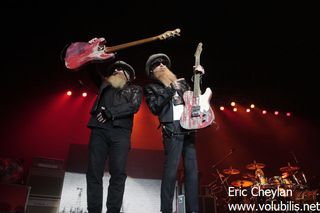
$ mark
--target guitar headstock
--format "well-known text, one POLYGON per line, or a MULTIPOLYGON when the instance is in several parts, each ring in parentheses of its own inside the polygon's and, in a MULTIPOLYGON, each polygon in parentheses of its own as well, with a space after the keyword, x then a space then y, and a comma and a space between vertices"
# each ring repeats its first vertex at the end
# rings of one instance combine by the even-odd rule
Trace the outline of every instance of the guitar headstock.
POLYGON ((196 51, 194 55, 196 58, 199 57, 202 51, 202 45, 204 45, 200 42, 197 47, 196 51))
POLYGON ((162 40, 170 38, 177 36, 181 36, 180 35, 181 30, 178 28, 172 31, 167 31, 158 36, 159 39, 162 40))

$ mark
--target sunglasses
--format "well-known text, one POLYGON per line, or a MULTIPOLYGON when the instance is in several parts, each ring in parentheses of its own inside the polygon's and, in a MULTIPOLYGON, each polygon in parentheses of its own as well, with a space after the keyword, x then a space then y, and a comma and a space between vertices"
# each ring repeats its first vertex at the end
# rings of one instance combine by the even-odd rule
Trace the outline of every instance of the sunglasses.
POLYGON ((157 61, 153 63, 152 63, 150 67, 151 68, 149 69, 153 71, 154 69, 162 64, 166 66, 168 65, 164 62, 166 61, 157 61))
POLYGON ((128 74, 124 69, 120 68, 116 68, 112 74, 112 75, 116 75, 120 73, 121 73, 125 76, 127 81, 131 80, 130 79, 129 75, 128 74))

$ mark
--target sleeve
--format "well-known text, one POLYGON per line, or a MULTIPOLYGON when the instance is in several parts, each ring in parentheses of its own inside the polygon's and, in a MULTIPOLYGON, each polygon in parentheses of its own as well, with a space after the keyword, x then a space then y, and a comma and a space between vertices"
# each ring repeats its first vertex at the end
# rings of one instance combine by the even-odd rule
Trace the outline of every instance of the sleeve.
POLYGON ((146 101, 149 108, 153 114, 158 115, 166 104, 170 101, 175 93, 175 90, 171 87, 167 87, 165 88, 163 93, 160 93, 155 87, 151 85, 148 85, 144 87, 144 93, 146 97, 146 101))
POLYGON ((131 90, 131 94, 129 99, 128 102, 115 107, 110 107, 106 109, 106 113, 108 118, 112 119, 112 120, 128 116, 129 115, 135 114, 138 111, 141 104, 142 98, 142 88, 139 86, 132 86, 131 90))

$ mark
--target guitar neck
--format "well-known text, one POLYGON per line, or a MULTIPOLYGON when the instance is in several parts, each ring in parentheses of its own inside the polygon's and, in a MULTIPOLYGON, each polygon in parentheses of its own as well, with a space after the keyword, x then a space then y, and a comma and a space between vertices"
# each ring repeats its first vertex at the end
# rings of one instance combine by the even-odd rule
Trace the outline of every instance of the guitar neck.
POLYGON ((160 38, 157 36, 152 37, 148 38, 135 41, 127 43, 114 46, 110 47, 107 47, 105 50, 106 53, 110 53, 123 49, 130 47, 135 46, 146 43, 158 40, 160 38))
MULTIPOLYGON (((200 75, 199 73, 195 73, 194 76, 194 97, 199 97, 201 95, 200 84, 200 75)), ((202 50, 202 43, 200 42, 197 47, 197 49, 195 55, 195 67, 199 66, 200 64, 200 57, 202 50)))
POLYGON ((200 84, 200 74, 195 74, 194 77, 194 97, 199 97, 201 95, 200 84))

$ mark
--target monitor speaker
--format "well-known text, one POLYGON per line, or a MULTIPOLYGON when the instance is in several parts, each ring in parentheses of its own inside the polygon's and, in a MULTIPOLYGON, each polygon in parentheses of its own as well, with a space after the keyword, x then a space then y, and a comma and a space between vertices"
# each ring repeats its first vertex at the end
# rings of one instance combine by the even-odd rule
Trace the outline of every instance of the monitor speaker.
POLYGON ((30 196, 46 197, 53 198, 60 198, 62 190, 65 171, 64 170, 43 168, 32 167, 30 170, 27 180, 27 185, 31 187, 30 194, 30 196))

